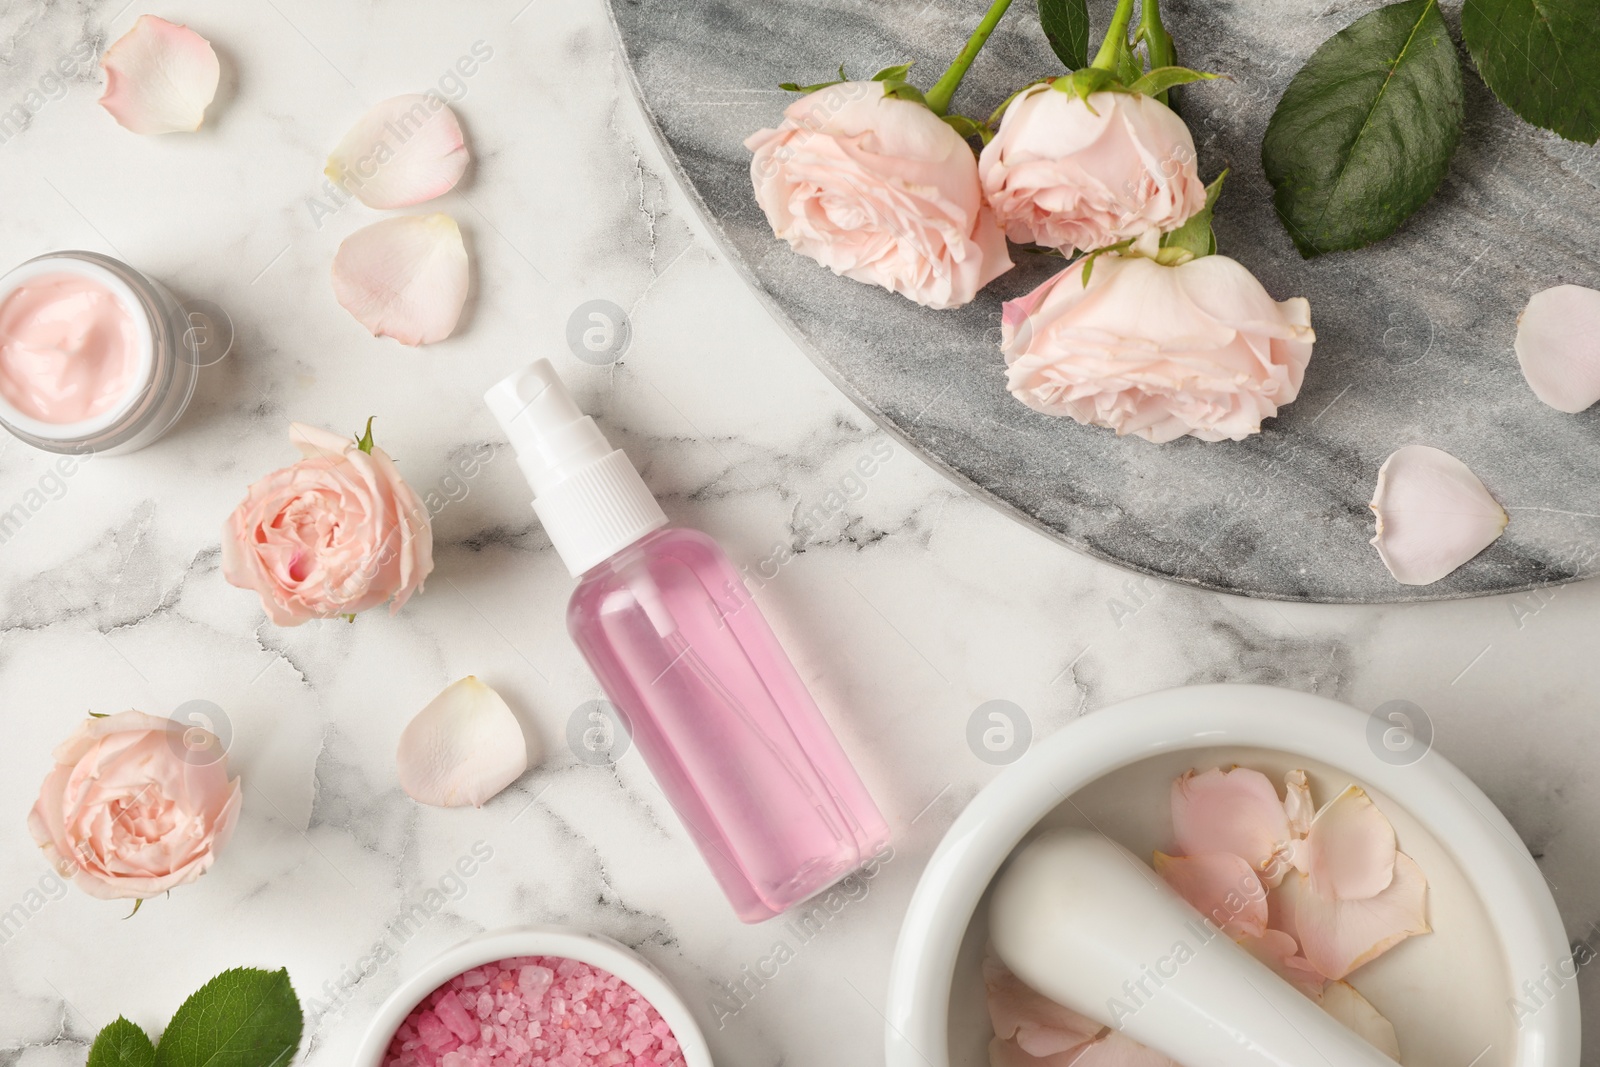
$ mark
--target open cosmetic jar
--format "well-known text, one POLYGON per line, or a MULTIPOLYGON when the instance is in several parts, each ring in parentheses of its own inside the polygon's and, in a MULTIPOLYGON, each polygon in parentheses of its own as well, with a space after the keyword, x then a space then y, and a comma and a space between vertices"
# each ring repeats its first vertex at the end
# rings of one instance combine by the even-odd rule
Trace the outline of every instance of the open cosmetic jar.
POLYGON ((161 437, 180 419, 194 393, 202 353, 183 307, 165 287, 116 259, 88 251, 61 251, 30 259, 0 278, 0 426, 33 447, 60 454, 121 454, 141 449, 161 437))

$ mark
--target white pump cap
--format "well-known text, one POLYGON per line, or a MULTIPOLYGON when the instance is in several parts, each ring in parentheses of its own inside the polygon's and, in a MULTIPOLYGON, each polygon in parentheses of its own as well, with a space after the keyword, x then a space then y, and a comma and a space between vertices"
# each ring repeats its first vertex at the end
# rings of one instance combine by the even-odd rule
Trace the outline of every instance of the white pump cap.
POLYGON ((612 447, 593 419, 578 408, 552 364, 543 358, 494 385, 485 394, 486 403, 506 433, 535 495, 533 507, 558 553, 573 576, 579 576, 669 521, 625 453, 612 447))

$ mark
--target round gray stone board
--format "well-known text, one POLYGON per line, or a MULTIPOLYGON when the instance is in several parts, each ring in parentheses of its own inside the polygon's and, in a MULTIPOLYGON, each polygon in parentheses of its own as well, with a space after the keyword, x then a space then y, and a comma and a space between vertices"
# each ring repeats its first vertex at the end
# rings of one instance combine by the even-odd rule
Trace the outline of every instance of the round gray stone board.
MULTIPOLYGON (((1247 441, 1209 443, 1187 438, 1161 445, 1033 412, 1007 394, 998 343, 1001 302, 1029 292, 1064 263, 1013 249, 1017 265, 964 308, 935 312, 876 287, 838 277, 775 238, 753 198, 745 137, 779 122, 790 95, 777 82, 830 80, 841 62, 858 79, 894 63, 916 60, 911 79, 926 89, 960 47, 986 6, 976 0, 608 0, 631 78, 671 165, 736 267, 817 365, 878 424, 977 497, 1071 548, 1139 572, 1233 594, 1304 602, 1377 603, 1459 598, 1535 588, 1600 573, 1600 410, 1564 415, 1540 403, 1523 380, 1512 348, 1518 315, 1533 292, 1564 282, 1600 286, 1600 152, 1525 125, 1496 101, 1466 62, 1466 132, 1440 192, 1392 238, 1365 249, 1302 260, 1276 217, 1259 159, 1261 138, 1281 91, 1318 44, 1377 3, 1316 6, 1290 0, 1167 2, 1163 11, 1185 64, 1230 77, 1183 89, 1177 104, 1195 136, 1203 180, 1232 167, 1214 222, 1220 251, 1249 267, 1275 298, 1308 297, 1317 340, 1300 396, 1247 441), (1403 444, 1432 444, 1464 460, 1512 517, 1502 538, 1447 578, 1425 588, 1397 584, 1369 543, 1375 524, 1368 505, 1383 459, 1403 444)), ((1064 71, 1044 40, 1031 3, 1021 0, 1008 13, 956 96, 953 111, 983 117, 1026 81, 1064 71)), ((1093 0, 1097 37, 1111 5, 1093 0)))

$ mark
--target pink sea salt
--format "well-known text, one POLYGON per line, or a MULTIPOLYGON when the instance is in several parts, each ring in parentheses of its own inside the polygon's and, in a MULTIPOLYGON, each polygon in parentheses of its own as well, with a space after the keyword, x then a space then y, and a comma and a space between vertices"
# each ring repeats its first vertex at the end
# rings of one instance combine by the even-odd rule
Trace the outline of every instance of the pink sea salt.
POLYGON ((456 976, 422 1000, 398 1028, 385 1055, 382 1067, 687 1067, 670 1026, 647 1000, 615 975, 571 959, 552 957, 518 957, 491 963, 456 976))

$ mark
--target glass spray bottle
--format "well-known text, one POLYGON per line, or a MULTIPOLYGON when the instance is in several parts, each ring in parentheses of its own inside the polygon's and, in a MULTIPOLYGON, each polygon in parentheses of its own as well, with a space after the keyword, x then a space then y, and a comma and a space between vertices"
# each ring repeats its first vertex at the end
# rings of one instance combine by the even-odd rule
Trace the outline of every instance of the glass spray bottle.
POLYGON ((629 727, 637 746, 743 922, 758 922, 782 913, 860 867, 889 841, 888 826, 731 562, 710 536, 671 525, 631 463, 577 407, 550 362, 542 359, 490 388, 485 399, 507 434, 535 494, 533 506, 563 561, 579 582, 567 608, 570 634, 629 727))

